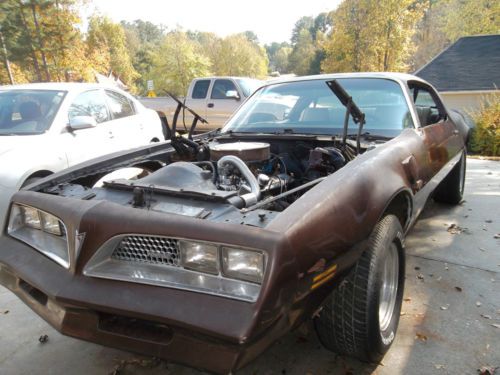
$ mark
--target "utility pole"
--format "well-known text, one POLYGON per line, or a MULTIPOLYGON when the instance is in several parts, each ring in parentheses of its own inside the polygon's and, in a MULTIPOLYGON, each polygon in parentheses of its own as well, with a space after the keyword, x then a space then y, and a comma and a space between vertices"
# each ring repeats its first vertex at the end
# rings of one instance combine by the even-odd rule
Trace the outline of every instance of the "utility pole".
POLYGON ((7 71, 10 83, 12 85, 15 83, 13 77, 7 53, 7 50, 4 38, 2 33, 0 30, 0 44, 2 48, 4 64, 7 71))

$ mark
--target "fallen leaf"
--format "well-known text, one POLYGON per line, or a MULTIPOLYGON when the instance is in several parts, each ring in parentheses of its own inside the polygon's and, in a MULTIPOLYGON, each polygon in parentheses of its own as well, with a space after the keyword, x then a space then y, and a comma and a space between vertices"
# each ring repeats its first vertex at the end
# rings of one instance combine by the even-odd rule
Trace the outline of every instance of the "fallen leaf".
POLYGON ((493 221, 489 219, 484 221, 487 223, 492 223, 493 221))
POLYGON ((481 366, 481 367, 477 369, 479 375, 494 375, 496 368, 495 368, 491 366, 481 366))
POLYGON ((47 342, 48 342, 49 337, 47 336, 49 335, 41 335, 38 340, 41 344, 43 344, 47 342))
POLYGON ((481 316, 482 317, 486 319, 491 319, 493 318, 489 315, 484 314, 480 314, 481 316))
POLYGON ((424 280, 424 276, 422 274, 418 274, 417 277, 418 279, 423 280, 424 280))
POLYGON ((414 269, 415 270, 420 270, 420 267, 419 266, 415 266, 414 269))
POLYGON ((400 316, 404 316, 408 314, 406 312, 402 312, 401 311, 400 316))
POLYGON ((484 252, 486 250, 484 248, 480 247, 479 250, 484 252))
POLYGON ((493 236, 495 240, 496 239, 500 239, 500 234, 498 233, 493 236))
POLYGON ((9 313, 11 311, 7 310, 3 310, 5 311, 0 311, 0 313, 5 315, 9 313))
POLYGON ((476 304, 477 307, 479 307, 483 304, 481 302, 477 301, 476 304))
POLYGON ((455 290, 459 292, 462 292, 463 289, 461 287, 455 286, 455 290))
POLYGON ((441 306, 440 309, 443 310, 447 310, 449 306, 450 305, 445 305, 447 306, 441 306))
POLYGON ((437 364, 434 365, 436 369, 444 369, 445 367, 445 365, 437 364))
POLYGON ((415 338, 420 340, 421 341, 426 342, 427 340, 427 336, 423 334, 417 332, 415 338))
MULTIPOLYGON (((405 298, 404 299, 405 302, 410 302, 411 300, 411 298, 409 297, 405 298)), ((500 314, 500 311, 499 312, 500 314)))
POLYGON ((447 231, 451 234, 460 234, 467 231, 467 228, 463 228, 454 223, 448 226, 447 231))
POLYGON ((500 324, 492 323, 494 324, 491 324, 493 327, 498 328, 500 329, 500 324))

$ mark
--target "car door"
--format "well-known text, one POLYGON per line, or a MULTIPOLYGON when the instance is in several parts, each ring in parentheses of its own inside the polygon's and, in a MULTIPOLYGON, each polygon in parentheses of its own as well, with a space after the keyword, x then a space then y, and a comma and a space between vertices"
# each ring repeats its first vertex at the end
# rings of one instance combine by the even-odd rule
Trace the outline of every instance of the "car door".
MULTIPOLYGON (((208 93, 213 79, 197 79, 192 82, 186 103, 186 105, 200 116, 206 120, 208 93)), ((178 117, 177 126, 178 129, 183 130, 185 124, 188 131, 193 120, 193 116, 187 111, 181 111, 178 117)), ((197 123, 197 130, 207 130, 206 124, 197 123)))
POLYGON ((463 147, 463 142, 455 125, 451 120, 443 104, 435 90, 432 87, 420 82, 409 82, 410 95, 418 118, 419 124, 418 132, 421 139, 421 151, 418 156, 419 174, 420 182, 423 188, 416 194, 417 201, 416 205, 422 207, 430 194, 451 169, 446 167, 450 162, 459 155, 463 147))
POLYGON ((91 127, 84 129, 65 131, 61 134, 63 143, 65 145, 68 162, 70 166, 89 159, 107 154, 112 147, 113 137, 107 126, 109 122, 110 118, 103 91, 99 89, 86 91, 81 93, 74 98, 70 104, 67 111, 68 121, 77 116, 90 116, 94 118, 97 124, 95 127, 91 127))
POLYGON ((216 79, 213 84, 210 95, 210 99, 207 103, 207 119, 212 128, 215 128, 223 126, 227 120, 240 105, 241 103, 242 93, 239 92, 234 82, 230 79, 216 79), (238 94, 235 97, 234 93, 238 94))
POLYGON ((106 99, 111 117, 111 119, 106 125, 113 141, 113 151, 125 150, 143 145, 148 143, 147 135, 144 131, 144 125, 143 120, 136 110, 131 100, 117 91, 106 89, 105 94, 106 99))

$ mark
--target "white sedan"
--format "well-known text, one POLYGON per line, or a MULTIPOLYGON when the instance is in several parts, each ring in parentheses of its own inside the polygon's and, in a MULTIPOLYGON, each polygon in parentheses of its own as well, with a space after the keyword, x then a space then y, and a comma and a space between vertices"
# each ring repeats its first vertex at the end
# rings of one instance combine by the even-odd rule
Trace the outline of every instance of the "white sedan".
POLYGON ((130 95, 118 89, 96 84, 72 83, 44 83, 12 86, 0 86, 0 227, 3 231, 5 217, 11 195, 22 187, 35 180, 86 160, 114 152, 129 149, 164 139, 161 121, 156 112, 146 108, 130 95))

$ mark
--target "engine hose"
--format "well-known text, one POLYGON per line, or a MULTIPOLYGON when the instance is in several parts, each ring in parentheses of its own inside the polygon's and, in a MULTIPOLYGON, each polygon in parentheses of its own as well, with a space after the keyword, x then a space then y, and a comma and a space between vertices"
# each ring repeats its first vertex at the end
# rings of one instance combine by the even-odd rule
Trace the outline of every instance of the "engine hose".
POLYGON ((225 167, 225 166, 230 164, 238 168, 240 172, 244 177, 250 186, 251 192, 243 195, 241 197, 244 201, 246 207, 256 204, 260 199, 261 191, 256 177, 252 173, 246 164, 239 158, 235 156, 231 155, 226 155, 220 159, 217 163, 218 170, 225 167))

